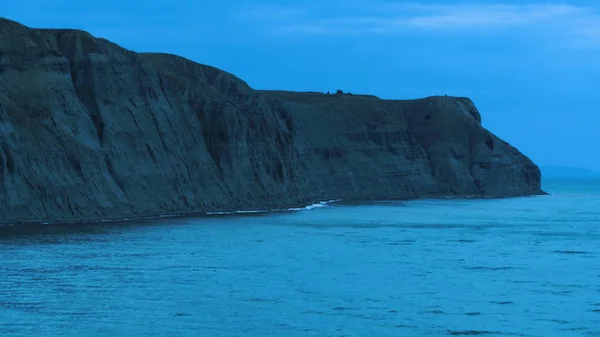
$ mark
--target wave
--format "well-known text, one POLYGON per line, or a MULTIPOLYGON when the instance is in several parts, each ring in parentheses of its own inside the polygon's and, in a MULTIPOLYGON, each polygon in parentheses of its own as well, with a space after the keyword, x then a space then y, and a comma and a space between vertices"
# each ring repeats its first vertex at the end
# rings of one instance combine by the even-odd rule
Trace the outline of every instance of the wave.
POLYGON ((276 209, 254 210, 249 210, 229 211, 215 212, 211 212, 205 213, 208 215, 224 215, 241 214, 264 213, 284 212, 289 211, 301 211, 308 210, 325 207, 330 204, 341 200, 339 199, 324 201, 303 207, 292 208, 282 209, 276 209))
POLYGON ((340 199, 336 199, 332 200, 324 201, 318 203, 309 205, 304 207, 296 208, 292 208, 286 209, 289 211, 295 211, 310 210, 316 208, 320 208, 325 207, 330 204, 336 202, 340 201, 340 199))

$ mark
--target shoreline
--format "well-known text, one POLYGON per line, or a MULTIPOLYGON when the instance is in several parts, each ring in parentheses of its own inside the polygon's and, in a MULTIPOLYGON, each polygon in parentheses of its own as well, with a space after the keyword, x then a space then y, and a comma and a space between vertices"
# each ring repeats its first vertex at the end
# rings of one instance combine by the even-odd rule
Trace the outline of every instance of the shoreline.
POLYGON ((192 217, 217 217, 243 215, 255 215, 275 213, 295 212, 325 207, 332 204, 355 203, 374 201, 396 201, 433 200, 458 200, 462 199, 473 200, 505 199, 540 196, 547 196, 551 194, 541 190, 534 194, 526 194, 507 196, 452 196, 434 195, 414 197, 394 198, 376 198, 356 200, 344 199, 332 199, 325 201, 320 201, 304 206, 289 207, 287 208, 235 210, 229 211, 209 211, 187 212, 164 214, 148 215, 144 215, 129 217, 120 217, 100 219, 80 219, 68 221, 44 221, 40 220, 36 221, 28 221, 0 222, 0 228, 5 227, 46 225, 50 226, 65 225, 94 225, 106 223, 113 223, 142 221, 192 217))
POLYGON ((0 222, 0 228, 5 227, 9 227, 34 225, 46 225, 50 226, 55 225, 74 225, 78 224, 85 225, 90 225, 108 223, 113 223, 143 221, 165 219, 183 218, 190 217, 219 217, 241 215, 261 214, 274 213, 293 212, 324 207, 335 202, 340 202, 341 199, 336 200, 322 201, 302 207, 279 208, 267 210, 249 210, 194 212, 187 212, 152 215, 144 215, 132 217, 125 217, 98 219, 81 219, 69 221, 28 221, 6 222, 0 222))

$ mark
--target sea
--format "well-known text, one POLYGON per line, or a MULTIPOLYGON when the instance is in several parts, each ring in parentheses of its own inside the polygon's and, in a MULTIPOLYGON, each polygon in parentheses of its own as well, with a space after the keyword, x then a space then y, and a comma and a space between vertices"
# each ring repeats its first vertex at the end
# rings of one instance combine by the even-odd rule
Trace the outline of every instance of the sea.
POLYGON ((8 226, 0 227, 0 336, 112 336, 503 336, 600 336, 600 179, 557 179, 543 182, 550 195, 507 199, 442 199, 357 203, 332 202, 284 212, 236 214, 96 224, 64 225, 8 226))

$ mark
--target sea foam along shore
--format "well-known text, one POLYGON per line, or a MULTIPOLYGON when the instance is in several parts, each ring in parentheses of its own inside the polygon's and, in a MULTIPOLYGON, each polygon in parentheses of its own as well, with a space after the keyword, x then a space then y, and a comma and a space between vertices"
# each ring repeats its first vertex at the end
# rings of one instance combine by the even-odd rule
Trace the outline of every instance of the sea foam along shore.
POLYGON ((333 200, 323 201, 303 207, 280 209, 260 210, 251 210, 229 211, 217 212, 195 213, 169 214, 150 216, 131 217, 108 219, 102 219, 87 221, 72 221, 52 222, 44 221, 20 223, 10 223, 0 224, 0 226, 31 225, 41 224, 42 225, 53 225, 85 223, 91 224, 124 222, 139 221, 154 220, 166 218, 175 218, 194 217, 207 216, 255 214, 265 213, 288 212, 293 212, 307 210, 324 207, 332 203, 342 201, 339 199, 335 199, 333 200))
POLYGON ((266 213, 279 212, 294 211, 311 210, 311 209, 324 207, 331 203, 341 201, 338 199, 333 200, 324 201, 303 207, 295 208, 280 209, 262 210, 246 210, 240 211, 218 212, 211 212, 205 213, 208 215, 228 215, 237 214, 260 213, 266 213))

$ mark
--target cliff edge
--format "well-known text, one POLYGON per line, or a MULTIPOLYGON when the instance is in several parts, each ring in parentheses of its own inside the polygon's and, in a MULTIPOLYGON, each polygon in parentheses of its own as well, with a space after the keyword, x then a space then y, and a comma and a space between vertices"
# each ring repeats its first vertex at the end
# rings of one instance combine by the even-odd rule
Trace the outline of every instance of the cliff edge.
POLYGON ((135 53, 79 30, 32 29, 12 21, 0 19, 0 222, 85 221, 114 218, 254 209, 288 208, 331 199, 359 200, 448 196, 502 197, 541 194, 539 169, 529 158, 482 127, 480 114, 468 98, 437 96, 414 100, 382 100, 372 96, 266 91, 255 91, 235 75, 173 55, 135 53))

